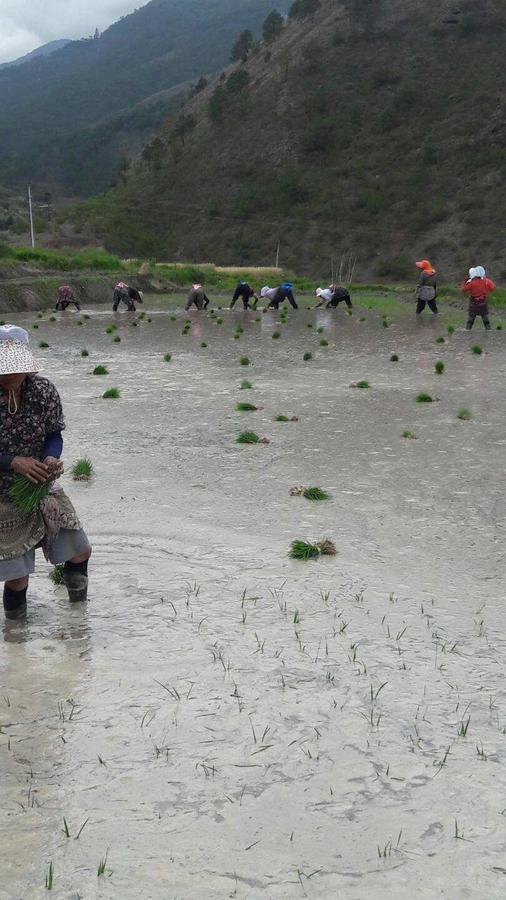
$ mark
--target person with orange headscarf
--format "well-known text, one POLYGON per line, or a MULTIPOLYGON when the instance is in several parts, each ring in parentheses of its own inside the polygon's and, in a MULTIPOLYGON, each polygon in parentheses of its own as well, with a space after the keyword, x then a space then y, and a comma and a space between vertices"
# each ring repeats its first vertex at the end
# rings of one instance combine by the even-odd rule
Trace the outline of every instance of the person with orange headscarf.
POLYGON ((436 301, 437 291, 436 272, 429 260, 424 259, 416 262, 417 268, 421 270, 420 279, 416 289, 417 302, 416 313, 417 315, 421 314, 427 304, 434 314, 438 314, 438 309, 436 301))

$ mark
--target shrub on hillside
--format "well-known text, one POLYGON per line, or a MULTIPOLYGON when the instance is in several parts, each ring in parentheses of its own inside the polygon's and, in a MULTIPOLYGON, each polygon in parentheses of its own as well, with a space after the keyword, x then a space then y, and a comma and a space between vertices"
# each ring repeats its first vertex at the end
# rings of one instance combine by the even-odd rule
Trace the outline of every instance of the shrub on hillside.
POLYGON ((247 87, 251 80, 248 71, 244 68, 239 68, 239 69, 231 73, 226 82, 226 87, 229 93, 234 94, 240 93, 242 91, 247 87))
POLYGON ((288 14, 290 18, 301 19, 316 12, 321 4, 320 0, 294 0, 289 10, 288 14))
POLYGON ((253 43, 253 34, 249 29, 245 29, 241 33, 232 47, 231 56, 231 62, 245 61, 250 53, 253 43))
POLYGON ((262 28, 262 32, 263 40, 267 43, 269 43, 276 39, 282 32, 284 25, 283 17, 277 10, 273 10, 265 19, 262 28))
POLYGON ((226 92, 224 88, 220 83, 215 89, 212 94, 207 106, 207 110, 209 117, 213 123, 213 124, 218 125, 222 123, 227 102, 226 92))
POLYGON ((318 115, 307 123, 304 133, 304 145, 306 150, 310 152, 323 151, 327 149, 333 144, 335 135, 335 119, 331 116, 318 115))

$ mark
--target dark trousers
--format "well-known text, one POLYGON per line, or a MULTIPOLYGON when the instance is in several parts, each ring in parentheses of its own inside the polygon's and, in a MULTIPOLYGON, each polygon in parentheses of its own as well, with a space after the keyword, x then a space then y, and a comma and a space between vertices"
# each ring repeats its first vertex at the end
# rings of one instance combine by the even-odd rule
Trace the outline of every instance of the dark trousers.
POLYGON ((437 314, 438 312, 437 304, 435 299, 426 301, 424 300, 418 299, 417 304, 416 310, 416 314, 420 314, 425 308, 426 304, 427 304, 432 312, 437 314))
POLYGON ((292 290, 279 289, 273 300, 269 303, 267 308, 274 308, 277 310, 282 302, 287 298, 293 309, 298 309, 292 290))
POLYGON ((79 300, 62 300, 57 302, 55 309, 57 311, 63 311, 69 306, 73 304, 79 312, 81 308, 79 300))
POLYGON ((337 308, 340 302, 345 302, 348 308, 351 309, 352 307, 352 302, 350 298, 343 297, 336 300, 331 300, 326 306, 326 308, 337 308))
POLYGON ((120 302, 124 303, 127 307, 127 311, 137 311, 134 302, 130 299, 125 299, 121 298, 113 302, 113 311, 117 312, 120 302))
MULTIPOLYGON (((241 296, 244 310, 248 310, 250 308, 249 305, 249 298, 244 296, 241 296)), ((232 309, 235 305, 236 302, 238 298, 234 297, 231 302, 230 308, 232 309)))
POLYGON ((473 327, 475 319, 478 315, 482 318, 483 324, 486 330, 489 330, 491 326, 488 313, 488 303, 479 303, 473 300, 471 300, 469 305, 468 316, 466 327, 467 330, 471 330, 473 327))

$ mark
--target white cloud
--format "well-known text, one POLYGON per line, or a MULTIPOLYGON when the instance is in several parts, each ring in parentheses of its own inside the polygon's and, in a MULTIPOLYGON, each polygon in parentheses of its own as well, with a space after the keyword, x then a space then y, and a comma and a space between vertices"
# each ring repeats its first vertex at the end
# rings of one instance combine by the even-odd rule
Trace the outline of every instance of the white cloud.
POLYGON ((97 27, 102 31, 123 15, 130 13, 135 7, 144 5, 147 0, 89 0, 85 3, 80 0, 0 0, 0 62, 10 61, 50 41, 62 38, 80 38, 92 34, 97 27))

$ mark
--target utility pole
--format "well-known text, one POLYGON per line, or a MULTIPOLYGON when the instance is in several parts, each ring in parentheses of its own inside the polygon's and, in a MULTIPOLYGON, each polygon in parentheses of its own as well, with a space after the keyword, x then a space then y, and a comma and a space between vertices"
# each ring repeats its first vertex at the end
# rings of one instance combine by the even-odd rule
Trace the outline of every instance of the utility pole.
POLYGON ((280 244, 278 241, 276 256, 276 268, 279 268, 279 264, 280 248, 280 244))
POLYGON ((31 184, 28 187, 28 194, 29 212, 30 224, 31 244, 32 248, 35 248, 35 240, 33 220, 32 202, 31 189, 31 184))

